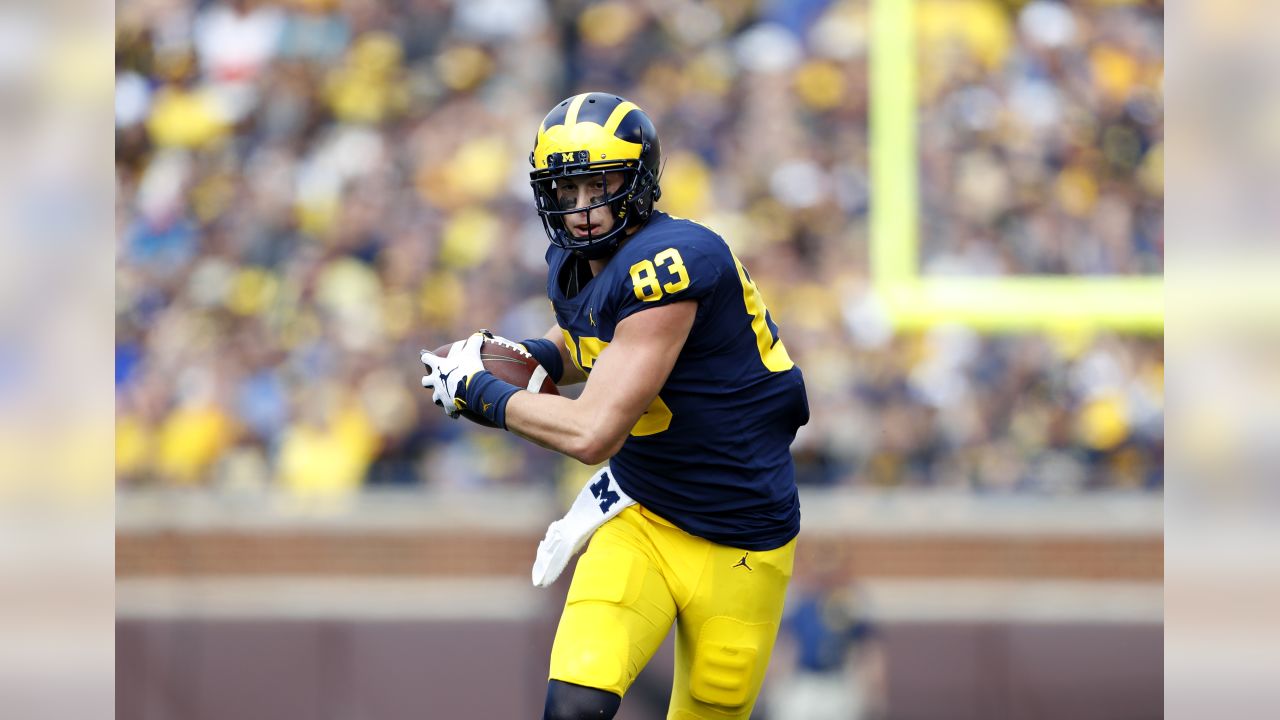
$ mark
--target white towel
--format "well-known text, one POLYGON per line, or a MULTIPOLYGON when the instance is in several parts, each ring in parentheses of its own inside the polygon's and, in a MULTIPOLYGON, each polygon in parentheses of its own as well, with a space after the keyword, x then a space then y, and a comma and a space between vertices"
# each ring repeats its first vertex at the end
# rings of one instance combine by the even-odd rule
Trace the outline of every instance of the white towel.
POLYGON ((585 485, 564 517, 551 523, 544 538, 539 544, 532 572, 532 582, 537 587, 547 587, 557 579, 573 556, 584 546, 594 532, 604 523, 635 503, 619 486, 607 466, 592 476, 585 485))

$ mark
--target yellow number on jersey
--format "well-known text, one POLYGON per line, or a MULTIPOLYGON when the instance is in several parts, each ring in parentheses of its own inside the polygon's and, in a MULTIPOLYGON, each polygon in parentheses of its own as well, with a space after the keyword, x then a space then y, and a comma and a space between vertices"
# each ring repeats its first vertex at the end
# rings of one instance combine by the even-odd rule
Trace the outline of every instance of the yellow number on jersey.
MULTIPOLYGON (((668 429, 673 417, 670 409, 658 395, 653 400, 629 433, 634 436, 644 436, 657 434, 668 429)), ((608 343, 595 337, 586 336, 579 338, 576 342, 570 333, 562 328, 567 347, 571 349, 570 356, 579 369, 585 371, 592 367, 608 343)))
POLYGON ((757 347, 762 361, 768 370, 775 372, 788 370, 794 365, 781 339, 773 336, 767 321, 767 310, 757 287, 749 277, 743 265, 735 256, 734 260, 743 289, 744 304, 747 312, 752 318, 751 326, 756 338, 757 347))
POLYGON ((570 349, 570 356, 579 369, 585 372, 591 368, 598 357, 609 343, 602 341, 598 338, 585 336, 575 342, 568 330, 561 328, 566 341, 566 347, 570 349))
POLYGON ((662 266, 669 263, 668 272, 677 279, 662 286, 667 293, 676 293, 688 287, 691 282, 682 258, 676 248, 669 248, 655 255, 654 261, 657 266, 662 266))
POLYGON ((661 298, 663 294, 656 276, 656 271, 653 262, 647 259, 633 264, 630 269, 630 275, 633 282, 633 290, 639 300, 646 302, 654 301, 661 298))
POLYGON ((651 302, 662 298, 664 289, 667 293, 676 293, 690 286, 690 279, 682 258, 676 248, 669 248, 658 253, 652 261, 647 259, 638 262, 631 266, 630 273, 633 283, 633 289, 638 299, 644 302, 651 302), (657 277, 655 264, 664 268, 674 279, 661 285, 657 277))
POLYGON ((644 436, 653 435, 667 430, 671 423, 673 416, 671 411, 660 396, 656 396, 631 430, 629 435, 636 436, 644 436))

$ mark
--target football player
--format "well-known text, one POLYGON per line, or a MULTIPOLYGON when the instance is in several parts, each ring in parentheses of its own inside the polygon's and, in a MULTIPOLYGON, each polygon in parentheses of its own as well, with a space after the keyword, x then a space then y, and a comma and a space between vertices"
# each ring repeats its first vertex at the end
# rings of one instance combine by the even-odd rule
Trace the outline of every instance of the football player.
POLYGON ((549 529, 533 571, 535 584, 548 584, 589 537, 591 541, 576 568, 551 653, 544 719, 612 718, 625 692, 676 623, 676 670, 668 718, 748 719, 760 689, 779 627, 801 518, 789 445, 809 414, 803 381, 753 280, 722 237, 702 225, 657 211, 661 148, 651 119, 638 106, 613 94, 593 92, 573 96, 556 105, 538 128, 530 178, 536 205, 549 239, 547 290, 557 322, 544 337, 522 342, 558 384, 586 383, 578 399, 530 393, 485 372, 479 356, 483 333, 455 343, 446 358, 423 352, 428 373, 422 383, 454 418, 463 410, 587 464, 610 463, 592 478, 569 513, 549 529))

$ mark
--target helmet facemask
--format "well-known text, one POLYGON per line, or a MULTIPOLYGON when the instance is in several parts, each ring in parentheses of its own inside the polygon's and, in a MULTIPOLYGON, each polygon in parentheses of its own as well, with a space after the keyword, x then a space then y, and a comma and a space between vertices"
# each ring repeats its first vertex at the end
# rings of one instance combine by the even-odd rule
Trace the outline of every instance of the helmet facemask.
POLYGON ((652 173, 635 161, 585 163, 556 167, 537 173, 531 181, 539 214, 548 236, 553 244, 576 253, 588 259, 599 259, 613 253, 624 238, 628 228, 642 224, 651 214, 656 178, 649 177, 652 173), (569 217, 581 213, 589 219, 591 211, 606 206, 614 224, 606 232, 577 236, 568 224, 569 217), (623 179, 615 191, 609 192, 608 174, 620 173, 623 179), (598 185, 597 190, 588 190, 586 205, 578 205, 580 188, 584 183, 589 189, 598 185))

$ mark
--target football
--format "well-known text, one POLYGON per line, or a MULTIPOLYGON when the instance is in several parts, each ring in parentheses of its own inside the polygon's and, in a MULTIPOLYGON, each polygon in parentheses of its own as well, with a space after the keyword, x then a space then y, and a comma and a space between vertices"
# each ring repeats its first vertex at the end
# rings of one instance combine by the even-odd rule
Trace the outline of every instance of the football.
MULTIPOLYGON (((519 344, 494 338, 484 339, 481 349, 481 358, 484 368, 499 379, 535 393, 559 395, 557 387, 544 368, 519 344)), ((484 417, 469 410, 462 410, 461 415, 474 422, 490 427, 495 426, 484 417)), ((443 357, 447 356, 454 343, 450 343, 435 349, 434 354, 443 357)))
MULTIPOLYGON (((481 359, 485 369, 501 380, 536 393, 559 395, 557 387, 544 368, 540 366, 536 359, 519 344, 498 339, 485 339, 481 348, 481 359)), ((454 343, 450 343, 435 350, 435 355, 446 357, 454 343)))

